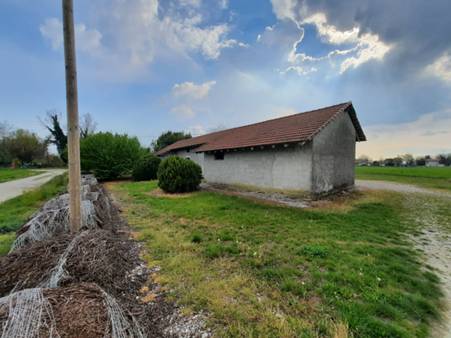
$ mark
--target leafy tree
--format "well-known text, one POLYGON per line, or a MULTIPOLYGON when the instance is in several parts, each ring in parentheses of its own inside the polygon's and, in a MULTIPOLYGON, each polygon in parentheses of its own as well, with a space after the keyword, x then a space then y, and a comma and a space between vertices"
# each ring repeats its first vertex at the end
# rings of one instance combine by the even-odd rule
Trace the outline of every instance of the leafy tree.
POLYGON ((404 161, 407 166, 411 166, 415 164, 415 159, 414 161, 413 155, 409 154, 405 154, 401 156, 402 160, 404 161))
POLYGON ((135 164, 142 158, 144 151, 136 137, 130 137, 126 135, 113 134, 108 132, 104 133, 100 132, 89 136, 81 140, 80 148, 81 156, 81 166, 83 170, 93 172, 98 179, 105 180, 116 179, 122 177, 130 176, 135 164))
POLYGON ((402 165, 403 161, 403 159, 399 156, 398 156, 394 158, 393 159, 394 166, 397 166, 398 167, 402 165))
POLYGON ((426 159, 423 157, 417 157, 415 161, 417 166, 425 166, 426 162, 426 159))
POLYGON ((451 154, 445 155, 447 154, 441 154, 437 156, 437 158, 440 164, 447 166, 451 165, 451 154))
POLYGON ((51 111, 47 113, 47 118, 48 124, 45 124, 46 128, 47 128, 51 135, 49 139, 50 143, 55 145, 58 153, 61 159, 67 164, 67 151, 66 153, 67 145, 67 137, 62 128, 60 122, 60 114, 55 111, 51 111))
POLYGON ((152 180, 157 178, 157 172, 161 159, 153 154, 147 153, 138 161, 133 170, 132 175, 134 181, 141 181, 152 180))
POLYGON ((364 166, 369 165, 370 162, 371 164, 371 159, 366 155, 360 155, 356 160, 356 164, 359 166, 364 166))
POLYGON ((446 157, 446 163, 444 163, 448 166, 451 166, 451 154, 448 154, 446 157))
POLYGON ((395 163, 393 158, 388 158, 384 160, 384 165, 388 167, 392 167, 395 166, 395 163))
POLYGON ((12 158, 17 159, 22 163, 31 163, 36 160, 41 159, 45 157, 47 153, 48 141, 40 139, 36 134, 22 129, 18 129, 12 133, 7 137, 3 139, 4 145, 6 150, 12 158))
POLYGON ((6 146, 6 142, 5 138, 10 134, 12 128, 11 127, 7 122, 0 122, 0 166, 2 166, 11 164, 12 158, 6 146))
POLYGON ((0 142, 0 166, 5 166, 11 164, 12 158, 6 146, 6 141, 3 139, 1 139, 0 142))
POLYGON ((156 152, 171 144, 172 144, 180 140, 187 139, 191 138, 192 137, 190 133, 178 132, 167 131, 167 132, 162 133, 157 139, 153 141, 151 146, 153 151, 156 152))

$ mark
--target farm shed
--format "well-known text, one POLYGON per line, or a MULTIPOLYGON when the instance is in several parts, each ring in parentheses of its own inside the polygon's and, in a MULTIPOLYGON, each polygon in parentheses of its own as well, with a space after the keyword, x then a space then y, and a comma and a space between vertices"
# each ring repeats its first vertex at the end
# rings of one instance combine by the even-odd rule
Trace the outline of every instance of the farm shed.
POLYGON ((367 140, 358 120, 352 103, 348 102, 315 110, 212 133, 177 142, 160 150, 156 155, 163 157, 174 155, 191 159, 201 166, 205 180, 212 183, 253 185, 257 187, 307 191, 317 194, 354 185, 355 142, 367 140))

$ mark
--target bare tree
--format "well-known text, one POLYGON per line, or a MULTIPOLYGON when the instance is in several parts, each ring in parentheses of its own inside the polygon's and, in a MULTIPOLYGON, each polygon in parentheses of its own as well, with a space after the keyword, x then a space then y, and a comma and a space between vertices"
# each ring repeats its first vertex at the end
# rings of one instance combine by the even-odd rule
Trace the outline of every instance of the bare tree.
POLYGON ((0 122, 0 140, 4 138, 9 135, 12 131, 13 128, 12 127, 8 122, 4 121, 2 122, 0 122))
POLYGON ((80 134, 81 138, 85 138, 90 135, 94 133, 96 130, 97 124, 92 117, 90 113, 87 113, 82 116, 82 118, 80 122, 80 134))
MULTIPOLYGON (((49 142, 57 147, 57 150, 60 157, 67 164, 67 136, 65 130, 67 129, 65 125, 63 125, 63 118, 61 113, 55 110, 48 110, 45 118, 43 119, 39 118, 40 121, 50 133, 49 142)), ((80 136, 82 139, 94 133, 96 129, 97 124, 89 113, 82 115, 80 123, 80 136)))

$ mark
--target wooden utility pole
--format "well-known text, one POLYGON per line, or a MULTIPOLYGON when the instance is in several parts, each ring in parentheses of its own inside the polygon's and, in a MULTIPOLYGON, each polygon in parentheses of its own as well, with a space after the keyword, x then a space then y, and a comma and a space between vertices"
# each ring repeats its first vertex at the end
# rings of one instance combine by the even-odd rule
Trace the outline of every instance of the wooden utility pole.
POLYGON ((68 122, 68 156, 69 178, 69 187, 70 201, 69 205, 70 217, 70 226, 71 232, 77 232, 81 226, 81 198, 80 189, 81 181, 80 158, 80 136, 78 106, 77 73, 76 68, 75 36, 74 27, 73 0, 62 0, 64 39, 65 70, 66 82, 67 120, 68 122))

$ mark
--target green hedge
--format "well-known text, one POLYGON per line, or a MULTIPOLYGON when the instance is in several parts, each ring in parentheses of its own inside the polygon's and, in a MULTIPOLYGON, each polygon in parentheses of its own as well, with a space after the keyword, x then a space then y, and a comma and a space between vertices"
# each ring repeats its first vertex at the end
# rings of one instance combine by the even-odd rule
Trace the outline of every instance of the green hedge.
POLYGON ((169 193, 196 191, 202 179, 202 171, 200 166, 193 161, 173 156, 175 157, 169 157, 163 160, 160 165, 158 171, 158 184, 160 188, 169 193))
POLYGON ((134 181, 141 181, 152 180, 157 178, 157 173, 158 169, 161 159, 156 156, 152 154, 146 154, 143 158, 138 161, 133 170, 132 176, 134 181))
POLYGON ((143 157, 144 151, 136 137, 130 137, 127 135, 114 134, 108 132, 104 133, 97 133, 89 136, 81 141, 80 147, 81 165, 83 170, 92 172, 99 180, 110 180, 130 176, 135 165, 143 157))

